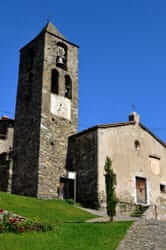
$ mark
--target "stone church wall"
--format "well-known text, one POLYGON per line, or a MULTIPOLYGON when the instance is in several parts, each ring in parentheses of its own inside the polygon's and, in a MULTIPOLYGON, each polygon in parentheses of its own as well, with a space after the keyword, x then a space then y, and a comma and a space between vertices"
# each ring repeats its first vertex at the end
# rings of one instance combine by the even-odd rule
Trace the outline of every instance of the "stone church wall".
MULTIPOLYGON (((116 189, 117 195, 121 202, 128 203, 138 203, 136 185, 136 178, 143 178, 146 182, 146 205, 160 204, 160 198, 161 194, 160 187, 161 182, 166 183, 166 176, 165 171, 166 161, 165 146, 158 141, 150 134, 138 124, 134 125, 122 126, 112 128, 108 128, 104 129, 100 128, 98 134, 99 134, 98 141, 99 154, 98 157, 98 173, 99 194, 105 194, 105 188, 104 165, 106 156, 109 156, 112 160, 112 166, 116 175, 117 182, 116 189), (136 146, 139 141, 139 147, 136 146)), ((165 198, 166 200, 166 194, 162 194, 165 198)))
POLYGON ((70 137, 71 153, 72 161, 72 169, 76 171, 77 175, 76 179, 77 183, 77 201, 83 204, 88 207, 98 207, 98 187, 97 182, 98 184, 97 178, 98 180, 97 169, 97 135, 96 131, 91 131, 84 134, 77 135, 72 137, 70 137))
POLYGON ((17 194, 31 196, 37 196, 38 188, 38 169, 39 159, 40 137, 41 104, 42 102, 42 86, 44 51, 44 35, 40 34, 42 35, 39 36, 27 45, 20 51, 20 60, 19 75, 17 95, 16 110, 15 118, 14 139, 14 164, 13 169, 12 188, 12 192, 17 194))

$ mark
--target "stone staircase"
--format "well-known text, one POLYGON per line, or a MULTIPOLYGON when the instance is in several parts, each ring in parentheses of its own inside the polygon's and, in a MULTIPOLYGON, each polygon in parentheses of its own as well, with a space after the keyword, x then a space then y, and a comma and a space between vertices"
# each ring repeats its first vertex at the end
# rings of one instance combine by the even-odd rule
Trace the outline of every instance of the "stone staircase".
POLYGON ((149 209, 149 206, 137 205, 136 206, 134 210, 131 214, 131 217, 140 217, 144 216, 145 212, 149 209))

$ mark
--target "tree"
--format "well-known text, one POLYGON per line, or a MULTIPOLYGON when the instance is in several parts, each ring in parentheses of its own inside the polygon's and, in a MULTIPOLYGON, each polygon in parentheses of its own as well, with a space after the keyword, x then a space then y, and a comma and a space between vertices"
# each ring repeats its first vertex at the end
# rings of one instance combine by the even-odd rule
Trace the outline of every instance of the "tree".
POLYGON ((105 175, 106 192, 107 210, 107 214, 110 218, 111 223, 113 220, 113 218, 116 214, 116 207, 118 200, 116 196, 115 191, 116 177, 113 171, 112 166, 112 162, 110 158, 108 157, 107 157, 105 162, 105 166, 104 166, 106 174, 105 175))

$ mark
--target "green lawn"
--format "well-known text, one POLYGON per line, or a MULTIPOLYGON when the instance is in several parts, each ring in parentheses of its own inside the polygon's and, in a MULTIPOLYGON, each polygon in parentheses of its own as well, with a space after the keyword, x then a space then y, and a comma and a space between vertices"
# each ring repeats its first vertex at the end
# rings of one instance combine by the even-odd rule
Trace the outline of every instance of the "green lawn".
POLYGON ((95 217, 92 215, 73 206, 72 206, 65 202, 60 200, 43 200, 32 198, 21 196, 13 195, 1 192, 0 193, 0 208, 2 208, 13 212, 17 214, 31 218, 34 217, 40 217, 42 221, 47 222, 54 224, 55 224, 68 221, 77 222, 82 222, 88 219, 93 218, 95 217))
POLYGON ((35 232, 19 234, 0 234, 0 250, 63 250, 115 250, 119 242, 122 238, 131 224, 131 222, 100 223, 84 223, 85 219, 93 218, 93 216, 84 211, 81 210, 62 201, 47 201, 7 194, 0 192, 0 207, 28 217, 30 218, 39 216, 42 221, 46 221, 55 225, 55 231, 44 233, 37 233, 35 232))

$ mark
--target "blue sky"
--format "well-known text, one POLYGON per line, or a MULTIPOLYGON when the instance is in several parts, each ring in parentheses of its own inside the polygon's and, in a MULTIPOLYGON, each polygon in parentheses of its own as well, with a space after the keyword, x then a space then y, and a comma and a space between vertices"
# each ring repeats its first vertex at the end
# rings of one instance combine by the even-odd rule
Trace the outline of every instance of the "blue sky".
POLYGON ((50 0, 44 1, 38 0, 32 1, 18 0, 12 1, 6 0, 0 2, 0 22, 1 26, 0 39, 0 115, 9 112, 10 117, 14 117, 18 74, 19 56, 19 49, 36 36, 46 23, 48 18, 52 21, 57 28, 71 41, 80 45, 79 58, 79 95, 80 99, 79 106, 79 130, 98 124, 116 122, 127 121, 129 112, 133 110, 132 105, 141 116, 141 121, 157 135, 166 141, 166 13, 166 1, 162 0, 132 0, 74 1, 56 1, 50 0))

